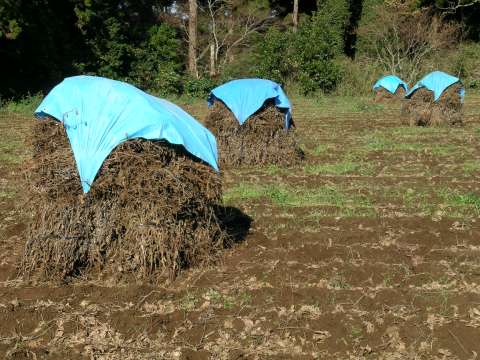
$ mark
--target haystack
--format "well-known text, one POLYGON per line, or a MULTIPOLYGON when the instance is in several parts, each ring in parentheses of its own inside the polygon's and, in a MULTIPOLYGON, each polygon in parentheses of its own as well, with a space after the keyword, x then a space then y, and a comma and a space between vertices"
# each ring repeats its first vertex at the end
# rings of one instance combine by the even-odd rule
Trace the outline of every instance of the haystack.
POLYGON ((223 166, 252 165, 277 164, 287 166, 296 164, 303 159, 304 155, 298 144, 293 123, 289 130, 285 129, 285 113, 275 106, 273 100, 267 100, 260 109, 251 116, 241 125, 234 115, 221 100, 216 99, 206 118, 205 125, 216 137, 219 150, 219 163, 223 166))
POLYGON ((219 220, 218 208, 222 195, 220 176, 208 165, 186 152, 184 148, 161 141, 150 141, 139 139, 125 141, 116 147, 104 162, 89 192, 83 193, 73 154, 63 125, 58 121, 51 119, 36 121, 33 134, 33 157, 28 176, 33 218, 27 233, 27 241, 20 271, 27 277, 64 280, 74 276, 128 278, 155 280, 166 274, 173 276, 181 269, 188 266, 211 263, 218 255, 218 250, 230 241, 219 220))
POLYGON ((418 89, 411 95, 410 99, 406 99, 402 101, 401 114, 401 118, 402 124, 412 126, 460 126, 463 122, 463 114, 462 110, 463 104, 460 92, 463 87, 459 82, 450 86, 444 91, 437 101, 434 101, 434 96, 433 92, 423 87, 418 89))
POLYGON ((375 89, 375 94, 374 101, 377 102, 387 102, 398 101, 404 98, 405 94, 405 90, 402 86, 398 86, 396 90, 393 94, 384 88, 382 87, 375 89))

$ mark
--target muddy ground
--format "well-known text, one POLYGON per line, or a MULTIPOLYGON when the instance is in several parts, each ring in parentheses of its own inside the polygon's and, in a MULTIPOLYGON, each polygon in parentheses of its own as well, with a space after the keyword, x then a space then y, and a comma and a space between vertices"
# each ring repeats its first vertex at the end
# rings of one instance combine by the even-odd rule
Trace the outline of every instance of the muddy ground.
MULTIPOLYGON (((188 269, 172 282, 159 286, 76 280, 68 284, 49 283, 31 284, 16 278, 16 268, 25 240, 22 234, 29 216, 22 211, 28 196, 22 189, 22 161, 30 155, 22 143, 28 132, 28 118, 4 113, 0 115, 0 302, 0 358, 15 359, 476 359, 480 350, 480 96, 466 99, 466 125, 462 128, 401 128, 397 105, 379 105, 364 99, 293 99, 295 121, 308 160, 290 169, 274 166, 242 168, 225 173, 225 204, 237 208, 254 219, 247 235, 232 248, 224 251, 222 262, 211 268, 188 269)), ((204 103, 184 106, 200 118, 205 114, 204 103)))

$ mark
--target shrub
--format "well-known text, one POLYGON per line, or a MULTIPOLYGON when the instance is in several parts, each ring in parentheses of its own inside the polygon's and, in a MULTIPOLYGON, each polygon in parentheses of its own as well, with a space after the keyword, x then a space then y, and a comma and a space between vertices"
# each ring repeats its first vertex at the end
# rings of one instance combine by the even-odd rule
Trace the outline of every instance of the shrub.
POLYGON ((289 43, 294 40, 292 34, 288 32, 280 32, 278 28, 272 26, 267 32, 264 37, 260 42, 258 46, 257 53, 258 65, 255 73, 257 77, 273 80, 281 84, 284 84, 291 73, 291 63, 288 58, 288 51, 289 43))
POLYGON ((348 17, 348 9, 346 1, 327 0, 313 15, 309 21, 302 23, 298 31, 295 35, 294 48, 294 55, 298 69, 298 79, 304 95, 317 90, 330 91, 334 89, 341 77, 341 69, 337 59, 343 52, 344 44, 344 31, 348 17))
POLYGON ((173 94, 177 94, 181 92, 181 78, 180 73, 181 69, 180 48, 180 42, 177 36, 176 30, 167 24, 163 24, 151 26, 146 39, 142 45, 134 50, 135 60, 132 65, 132 69, 129 76, 134 83, 141 88, 151 90, 161 95, 173 94))
POLYGON ((198 79, 187 76, 183 81, 183 93, 189 96, 194 97, 205 98, 208 94, 217 84, 213 79, 207 77, 199 78, 198 79))

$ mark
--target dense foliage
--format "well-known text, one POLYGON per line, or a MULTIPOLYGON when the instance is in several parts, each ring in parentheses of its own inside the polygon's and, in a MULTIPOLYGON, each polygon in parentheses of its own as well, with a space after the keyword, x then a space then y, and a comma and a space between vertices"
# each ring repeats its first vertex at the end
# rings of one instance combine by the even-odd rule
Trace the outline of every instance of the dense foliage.
POLYGON ((436 67, 465 77, 469 86, 478 86, 480 79, 478 72, 478 52, 480 3, 459 0, 455 1, 437 0, 388 1, 378 0, 300 0, 299 29, 293 29, 292 16, 293 0, 199 0, 197 54, 199 78, 187 74, 188 22, 188 2, 167 0, 0 0, 0 55, 3 64, 0 86, 0 98, 18 97, 46 90, 66 77, 78 74, 92 74, 127 81, 141 88, 163 96, 185 94, 192 96, 204 96, 212 86, 228 79, 249 76, 268 78, 296 89, 305 94, 321 91, 348 91, 348 86, 367 91, 373 78, 384 72, 392 72, 413 80, 422 72, 436 67))

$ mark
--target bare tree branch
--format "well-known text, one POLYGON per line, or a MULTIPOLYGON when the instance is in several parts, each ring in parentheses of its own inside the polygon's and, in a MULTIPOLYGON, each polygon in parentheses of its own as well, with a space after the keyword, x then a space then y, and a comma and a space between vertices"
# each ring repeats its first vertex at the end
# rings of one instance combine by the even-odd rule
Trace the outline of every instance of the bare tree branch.
POLYGON ((443 10, 449 13, 454 13, 458 10, 464 8, 473 6, 476 4, 480 3, 480 0, 473 0, 469 2, 464 2, 461 0, 457 0, 459 1, 449 1, 447 7, 443 7, 436 5, 435 5, 438 9, 443 10))

